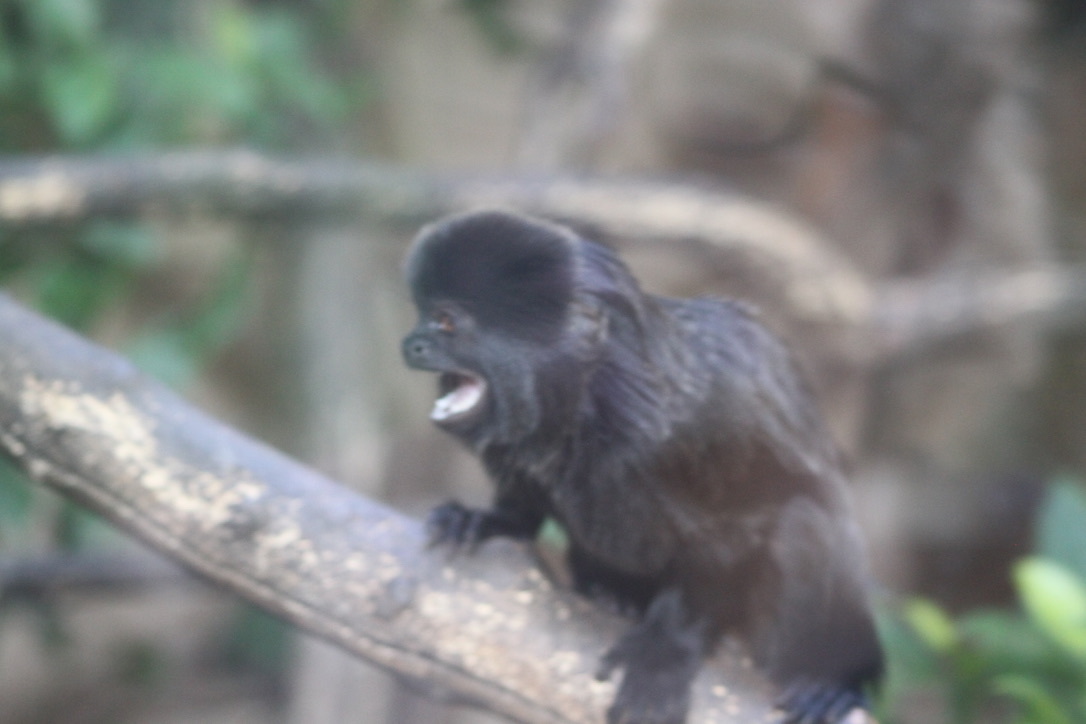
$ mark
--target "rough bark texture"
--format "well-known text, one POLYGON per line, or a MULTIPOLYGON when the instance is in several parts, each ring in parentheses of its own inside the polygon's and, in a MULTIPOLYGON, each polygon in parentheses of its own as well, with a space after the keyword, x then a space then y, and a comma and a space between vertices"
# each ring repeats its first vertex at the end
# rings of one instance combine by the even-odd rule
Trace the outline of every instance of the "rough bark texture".
MULTIPOLYGON (((419 523, 354 493, 204 415, 115 356, 0 296, 0 449, 35 479, 82 503, 192 569, 293 622, 430 689, 476 702, 521 722, 600 722, 614 688, 592 679, 598 656, 615 638, 622 623, 585 602, 551 587, 517 546, 497 543, 452 564, 441 555, 426 552, 419 523)), ((763 680, 730 652, 721 653, 699 678, 691 722, 759 722, 770 714, 769 691, 763 680)))

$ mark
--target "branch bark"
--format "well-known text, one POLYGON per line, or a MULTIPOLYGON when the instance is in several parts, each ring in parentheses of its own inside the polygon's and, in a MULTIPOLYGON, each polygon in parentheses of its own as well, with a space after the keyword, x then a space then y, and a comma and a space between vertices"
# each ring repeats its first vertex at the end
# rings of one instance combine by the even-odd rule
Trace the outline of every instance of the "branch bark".
MULTIPOLYGON (((420 524, 354 493, 204 415, 115 356, 0 296, 0 449, 33 478, 78 501, 190 568, 267 609, 389 670, 529 724, 600 722, 614 686, 592 678, 598 656, 616 637, 621 622, 547 583, 515 544, 489 544, 475 556, 453 562, 424 550, 420 524)), ((692 721, 711 723, 763 721, 771 709, 766 682, 732 654, 722 653, 703 671, 697 685, 692 721)))
POLYGON ((1062 332, 1086 328, 1086 269, 1073 265, 1046 264, 1030 268, 951 275, 938 278, 884 283, 871 312, 871 358, 876 361, 899 361, 919 358, 941 349, 952 348, 959 343, 1015 325, 1027 324, 1042 332, 1062 332))

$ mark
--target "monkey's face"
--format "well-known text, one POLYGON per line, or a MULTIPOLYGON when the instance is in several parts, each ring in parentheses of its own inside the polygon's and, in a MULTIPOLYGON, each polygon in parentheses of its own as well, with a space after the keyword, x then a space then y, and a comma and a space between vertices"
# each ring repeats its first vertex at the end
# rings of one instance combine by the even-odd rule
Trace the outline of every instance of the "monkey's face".
POLYGON ((438 396, 431 413, 432 421, 477 447, 493 442, 516 442, 558 419, 572 404, 578 359, 571 351, 579 342, 570 335, 579 243, 572 233, 561 227, 502 212, 481 212, 453 217, 422 231, 407 258, 407 279, 421 320, 404 340, 402 349, 407 366, 438 373, 438 396))
POLYGON ((475 448, 493 443, 512 443, 523 439, 540 428, 547 415, 559 384, 546 361, 555 355, 540 345, 510 336, 502 330, 488 327, 453 303, 440 303, 420 308, 420 322, 404 339, 401 349, 408 367, 438 373, 438 393, 429 417, 436 425, 462 439, 475 448))
POLYGON ((465 430, 480 422, 487 412, 489 383, 477 367, 472 348, 477 341, 477 326, 472 318, 454 305, 444 304, 422 312, 419 324, 403 339, 402 350, 406 364, 411 368, 438 373, 438 397, 429 416, 435 423, 452 431, 465 430))

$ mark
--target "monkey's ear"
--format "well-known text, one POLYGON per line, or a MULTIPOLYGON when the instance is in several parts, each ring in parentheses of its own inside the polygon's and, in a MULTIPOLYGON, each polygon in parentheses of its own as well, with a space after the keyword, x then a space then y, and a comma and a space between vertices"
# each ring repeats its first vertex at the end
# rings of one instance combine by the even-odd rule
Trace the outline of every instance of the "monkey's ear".
POLYGON ((575 300, 570 306, 568 338, 574 340, 576 355, 585 361, 597 358, 607 341, 609 332, 609 318, 599 302, 593 299, 575 300))

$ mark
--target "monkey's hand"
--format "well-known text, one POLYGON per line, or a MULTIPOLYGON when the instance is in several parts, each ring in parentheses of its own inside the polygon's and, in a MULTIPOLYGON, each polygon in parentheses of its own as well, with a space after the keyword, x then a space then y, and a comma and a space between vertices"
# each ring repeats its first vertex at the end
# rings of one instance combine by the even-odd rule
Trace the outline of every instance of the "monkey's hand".
POLYGON ((432 510, 426 521, 429 547, 447 546, 456 551, 464 549, 469 553, 474 552, 480 543, 492 537, 503 536, 521 539, 529 539, 535 536, 539 526, 538 521, 504 508, 486 509, 469 508, 456 501, 449 501, 432 510))
POLYGON ((863 722, 869 720, 862 714, 868 704, 862 691, 840 685, 808 680, 804 680, 791 684, 777 700, 776 706, 784 712, 779 724, 848 724, 852 722, 863 722))
POLYGON ((467 507, 456 501, 449 501, 433 509, 427 518, 426 527, 428 538, 428 547, 449 546, 455 550, 466 549, 471 553, 487 536, 487 519, 489 511, 467 507))
POLYGON ((598 680, 607 680, 618 667, 624 668, 623 681, 607 714, 608 724, 683 724, 690 704, 690 688, 700 666, 705 648, 704 626, 700 623, 689 624, 686 620, 679 594, 671 590, 657 597, 647 611, 644 619, 623 636, 602 660, 597 675, 598 680))

